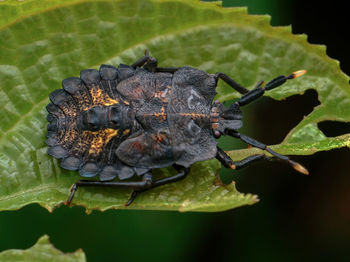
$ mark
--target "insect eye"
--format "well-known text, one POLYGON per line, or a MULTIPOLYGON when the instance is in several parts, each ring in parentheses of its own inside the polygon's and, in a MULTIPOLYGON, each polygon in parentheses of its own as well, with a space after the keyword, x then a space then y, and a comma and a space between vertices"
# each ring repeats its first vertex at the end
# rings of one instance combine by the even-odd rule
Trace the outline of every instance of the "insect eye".
POLYGON ((89 114, 88 117, 87 121, 89 126, 92 127, 96 127, 98 125, 99 121, 98 117, 97 116, 93 114, 89 114))
POLYGON ((112 107, 110 113, 110 119, 114 124, 118 124, 116 123, 120 122, 121 117, 120 116, 121 111, 119 107, 112 107))
POLYGON ((92 108, 86 112, 84 118, 84 122, 86 126, 87 129, 90 130, 95 131, 101 128, 102 125, 103 127, 104 112, 98 107, 94 107, 96 108, 92 108))

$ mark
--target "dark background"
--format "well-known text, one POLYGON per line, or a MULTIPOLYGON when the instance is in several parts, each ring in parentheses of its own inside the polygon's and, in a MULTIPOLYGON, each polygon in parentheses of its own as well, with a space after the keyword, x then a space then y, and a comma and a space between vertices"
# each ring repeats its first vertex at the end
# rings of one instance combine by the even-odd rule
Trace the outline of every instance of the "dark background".
MULTIPOLYGON (((18 211, 0 212, 0 251, 11 248, 28 249, 42 234, 48 234, 55 246, 65 252, 70 252, 82 247, 89 261, 199 261, 207 260, 220 261, 350 261, 350 180, 348 162, 350 158, 349 149, 339 149, 303 157, 292 157, 310 169, 311 176, 299 175, 288 166, 277 162, 259 163, 242 171, 225 173, 225 180, 235 179, 240 192, 253 192, 259 195, 261 201, 255 205, 218 213, 187 213, 140 211, 118 211, 94 212, 87 216, 82 208, 73 208, 61 207, 50 214, 44 209, 36 205, 27 206, 18 211)), ((340 61, 341 68, 346 74, 350 74, 349 44, 348 37, 349 16, 346 2, 321 2, 294 0, 286 0, 224 1, 224 6, 247 5, 250 14, 271 14, 273 25, 293 25, 293 33, 306 33, 310 43, 327 45, 327 55, 340 61)), ((279 143, 287 133, 294 126, 318 104, 317 93, 313 91, 308 91, 302 96, 293 96, 281 102, 265 97, 245 110, 245 133, 254 137, 269 144, 279 143)), ((340 123, 326 122, 319 125, 328 137, 350 132, 349 125, 340 123)))

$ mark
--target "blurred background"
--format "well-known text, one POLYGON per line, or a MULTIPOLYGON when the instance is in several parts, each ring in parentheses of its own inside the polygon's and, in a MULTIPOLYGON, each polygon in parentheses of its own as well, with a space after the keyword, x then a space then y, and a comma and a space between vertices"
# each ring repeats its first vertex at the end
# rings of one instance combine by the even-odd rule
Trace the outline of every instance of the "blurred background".
MULTIPOLYGON (((98 211, 86 216, 83 208, 76 207, 72 208, 62 207, 56 210, 51 214, 37 205, 28 206, 14 212, 0 212, 0 251, 12 248, 23 249, 31 247, 42 234, 48 234, 54 246, 65 252, 72 252, 79 248, 83 249, 89 262, 98 261, 201 261, 205 260, 220 261, 350 261, 350 168, 346 165, 350 158, 350 150, 345 148, 303 157, 292 157, 308 168, 312 175, 306 177, 299 174, 285 164, 277 162, 262 162, 238 172, 222 172, 223 179, 227 182, 234 179, 240 192, 252 192, 258 194, 261 201, 254 205, 219 213, 189 213, 110 210, 102 213, 98 211)), ((350 68, 348 32, 345 28, 349 25, 348 9, 345 2, 322 2, 294 0, 234 1, 223 1, 223 6, 247 6, 250 14, 271 14, 273 25, 292 25, 294 34, 306 33, 310 43, 327 45, 327 52, 329 56, 340 61, 341 69, 350 76, 350 68)), ((280 143, 289 130, 293 127, 319 103, 316 91, 308 91, 303 95, 293 96, 281 102, 265 97, 245 109, 245 126, 242 132, 268 144, 280 143)), ((326 122, 319 125, 328 137, 350 132, 350 125, 342 123, 326 122)))

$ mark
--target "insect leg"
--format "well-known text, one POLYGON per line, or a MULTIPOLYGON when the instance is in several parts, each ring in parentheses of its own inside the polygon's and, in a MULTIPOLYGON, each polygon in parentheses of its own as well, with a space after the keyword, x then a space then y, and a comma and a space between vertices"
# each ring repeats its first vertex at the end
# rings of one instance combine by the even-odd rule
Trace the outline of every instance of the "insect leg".
POLYGON ((236 103, 237 103, 241 106, 243 106, 257 99, 262 96, 265 92, 266 91, 271 90, 281 85, 287 81, 287 80, 296 78, 305 74, 307 72, 304 70, 299 70, 287 76, 282 75, 277 77, 270 81, 263 87, 264 82, 262 81, 258 82, 255 88, 242 96, 236 103))
POLYGON ((288 157, 280 154, 276 152, 271 149, 266 145, 254 139, 244 135, 232 130, 227 131, 228 136, 229 135, 238 138, 247 144, 252 146, 266 151, 276 158, 284 161, 288 163, 297 171, 306 175, 310 174, 309 173, 308 170, 298 163, 292 160, 288 157))
POLYGON ((236 169, 240 169, 256 162, 263 159, 270 159, 264 154, 259 154, 250 156, 239 161, 233 161, 221 148, 217 147, 217 153, 216 158, 227 168, 236 169))
POLYGON ((150 58, 150 56, 146 55, 140 58, 130 66, 134 67, 132 68, 142 67, 150 58))
POLYGON ((131 67, 135 68, 144 66, 143 67, 147 70, 153 72, 157 67, 158 62, 157 59, 149 55, 149 51, 147 49, 145 52, 145 55, 132 64, 131 67))
POLYGON ((215 75, 216 80, 217 79, 219 78, 226 82, 229 85, 234 89, 240 93, 243 94, 245 94, 249 92, 249 90, 239 84, 232 79, 227 75, 221 72, 217 72, 215 75))
POLYGON ((166 184, 174 182, 181 180, 185 178, 189 172, 190 168, 186 168, 181 166, 175 165, 172 166, 178 171, 178 173, 172 176, 157 180, 153 182, 151 186, 143 189, 134 189, 130 198, 125 205, 125 206, 129 206, 134 200, 136 196, 140 193, 150 189, 156 187, 166 184))
POLYGON ((180 67, 157 67, 158 63, 157 59, 149 55, 149 51, 147 49, 145 52, 145 55, 139 59, 131 65, 133 68, 142 67, 142 66, 147 70, 151 72, 157 72, 174 73, 178 70, 182 68, 180 67))
POLYGON ((64 204, 69 205, 73 199, 76 191, 77 191, 78 187, 112 187, 125 188, 140 189, 144 189, 151 186, 152 184, 152 175, 151 173, 147 173, 147 175, 145 174, 142 181, 130 181, 132 182, 126 181, 107 181, 85 180, 78 180, 71 188, 71 192, 67 200, 64 204))
POLYGON ((177 165, 173 165, 173 166, 178 172, 178 173, 172 176, 154 181, 153 185, 152 183, 152 188, 155 187, 169 183, 178 181, 183 179, 186 177, 190 170, 190 168, 188 168, 181 166, 177 165))

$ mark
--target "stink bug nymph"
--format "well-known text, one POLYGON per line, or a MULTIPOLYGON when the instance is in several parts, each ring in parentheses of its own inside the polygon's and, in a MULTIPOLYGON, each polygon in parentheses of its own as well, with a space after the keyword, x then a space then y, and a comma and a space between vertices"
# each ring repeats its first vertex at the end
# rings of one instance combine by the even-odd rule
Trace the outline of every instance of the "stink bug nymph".
POLYGON ((233 161, 217 144, 216 138, 222 135, 228 135, 241 140, 249 145, 264 150, 274 157, 288 163, 298 171, 304 174, 309 174, 304 167, 285 156, 277 153, 264 144, 238 132, 242 125, 242 113, 240 108, 262 96, 264 92, 276 88, 288 80, 304 75, 305 70, 297 71, 287 76, 279 76, 265 84, 261 80, 251 92, 223 73, 210 74, 192 67, 157 67, 157 60, 147 54, 131 65, 120 64, 117 69, 110 65, 101 65, 99 70, 89 69, 81 71, 80 76, 65 79, 62 83, 63 89, 54 90, 50 95, 51 103, 47 105, 48 132, 47 137, 48 153, 58 159, 62 159, 60 166, 68 170, 78 170, 81 176, 87 178, 98 177, 98 180, 79 180, 72 187, 66 204, 70 204, 78 187, 92 186, 97 187, 116 187, 133 189, 132 195, 125 205, 130 205, 138 193, 185 178, 194 162, 217 158, 226 168, 239 169, 259 160, 271 158, 264 154, 250 156, 240 161, 233 161), (228 108, 214 98, 219 78, 224 81, 243 96, 228 108), (152 179, 152 169, 173 166, 178 172, 173 176, 156 180, 152 179), (130 180, 134 175, 140 178, 130 180))

